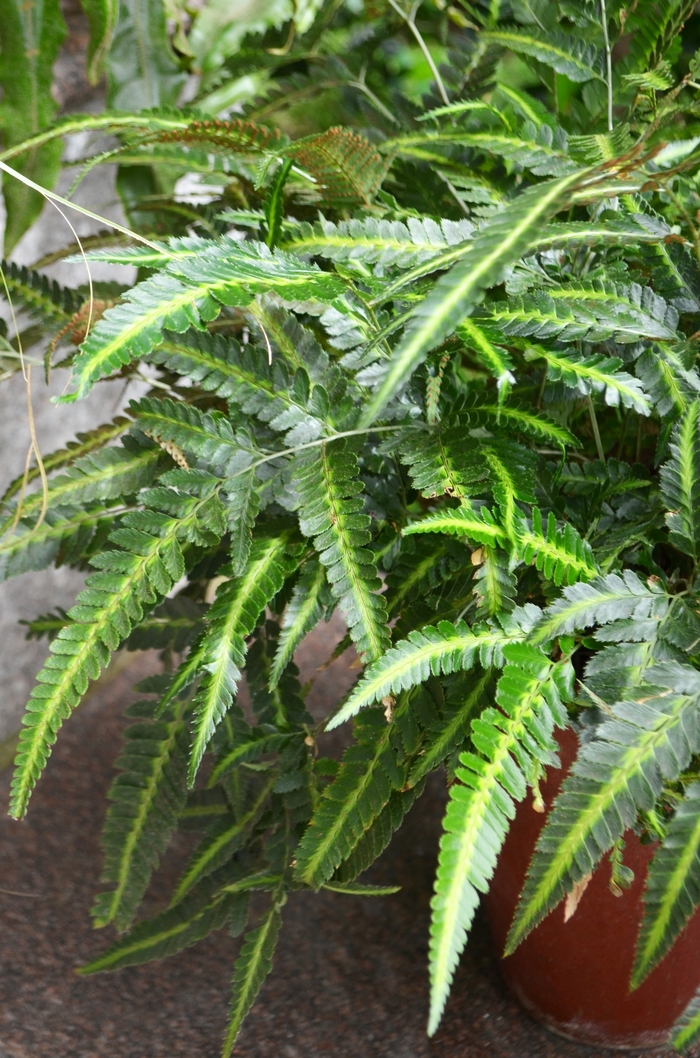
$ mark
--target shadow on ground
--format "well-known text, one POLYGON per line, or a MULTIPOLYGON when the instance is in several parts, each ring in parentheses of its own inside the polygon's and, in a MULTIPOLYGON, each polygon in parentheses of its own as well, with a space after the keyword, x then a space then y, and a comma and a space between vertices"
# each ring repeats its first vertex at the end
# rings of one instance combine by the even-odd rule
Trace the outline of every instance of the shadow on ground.
MULTIPOLYGON (((226 1017, 230 972, 238 942, 221 933, 164 962, 84 979, 74 973, 75 967, 98 954, 110 940, 106 932, 93 932, 88 918, 100 871, 99 836, 112 763, 118 751, 124 706, 130 699, 130 684, 152 668, 153 660, 143 655, 94 694, 65 727, 24 823, 1 821, 0 892, 0 1058, 216 1058, 226 1017)), ((236 1053, 245 1058, 543 1058, 596 1058, 604 1052, 571 1044, 548 1034, 519 1009, 502 985, 483 925, 478 924, 459 970, 443 1026, 432 1042, 424 1034, 427 1005, 426 953, 429 906, 444 790, 434 781, 374 871, 375 879, 402 885, 401 893, 388 899, 351 898, 329 893, 293 895, 284 910, 284 927, 272 975, 240 1037, 236 1053)), ((171 890, 190 839, 184 835, 157 875, 148 911, 154 911, 171 890)), ((346 686, 355 675, 346 657, 322 674, 314 691, 319 700, 346 686)), ((0 780, 6 798, 9 774, 0 780)))

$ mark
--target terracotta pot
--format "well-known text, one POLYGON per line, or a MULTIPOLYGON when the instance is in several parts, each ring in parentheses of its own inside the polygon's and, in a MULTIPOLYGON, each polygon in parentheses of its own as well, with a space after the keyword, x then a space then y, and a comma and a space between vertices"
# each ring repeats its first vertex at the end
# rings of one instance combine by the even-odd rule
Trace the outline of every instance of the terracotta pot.
MULTIPOLYGON (((591 879, 573 916, 565 923, 562 902, 501 965, 503 976, 523 1006, 533 1017, 558 1034, 585 1042, 619 1049, 660 1047, 667 1043, 670 1029, 700 985, 700 913, 696 913, 670 952, 636 991, 630 993, 628 986, 643 906, 642 895, 647 868, 656 846, 642 846, 632 831, 625 833, 624 863, 636 873, 633 886, 618 898, 609 890, 610 866, 606 855, 591 879)), ((534 846, 547 816, 534 812, 530 796, 520 806, 503 849, 485 906, 497 951, 502 952, 534 846)), ((577 737, 568 730, 561 741, 563 771, 550 769, 543 793, 546 804, 550 806, 576 753, 577 737)))

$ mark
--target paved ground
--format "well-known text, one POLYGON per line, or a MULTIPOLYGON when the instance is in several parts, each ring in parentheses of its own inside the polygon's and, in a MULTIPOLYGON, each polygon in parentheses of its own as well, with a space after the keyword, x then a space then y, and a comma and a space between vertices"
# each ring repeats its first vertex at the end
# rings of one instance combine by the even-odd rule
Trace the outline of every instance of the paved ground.
MULTIPOLYGON (((110 937, 90 928, 89 912, 100 870, 99 835, 111 765, 118 749, 122 707, 130 698, 130 683, 153 665, 150 657, 138 656, 128 670, 101 687, 64 728, 24 824, 0 820, 0 982, 0 1058, 216 1058, 226 1015, 230 970, 238 942, 220 934, 165 962, 85 979, 75 976, 74 968, 103 949, 110 937)), ((484 928, 479 924, 462 962, 442 1029, 433 1041, 426 1040, 426 945, 429 903, 443 794, 436 782, 414 809, 409 820, 375 870, 377 880, 402 884, 401 893, 386 900, 354 899, 333 894, 292 896, 285 910, 285 923, 273 973, 241 1036, 237 1053, 243 1058, 598 1058, 602 1051, 577 1046, 548 1034, 519 1009, 502 985, 484 928)), ((158 875, 149 907, 153 911, 170 889, 187 848, 182 839, 158 875)), ((321 674, 314 696, 318 707, 353 676, 342 660, 321 674)), ((313 670, 313 654, 304 658, 307 674, 313 670)), ((4 800, 9 777, 6 772, 0 779, 4 800)))

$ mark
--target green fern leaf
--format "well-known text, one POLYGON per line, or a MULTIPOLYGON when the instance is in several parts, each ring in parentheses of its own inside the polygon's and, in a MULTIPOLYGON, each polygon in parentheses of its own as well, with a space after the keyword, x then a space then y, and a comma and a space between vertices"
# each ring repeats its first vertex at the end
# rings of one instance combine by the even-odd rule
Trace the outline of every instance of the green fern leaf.
POLYGON ((547 365, 548 376, 555 380, 560 380, 568 387, 583 395, 602 393, 606 403, 611 406, 623 405, 645 416, 650 415, 650 404, 639 380, 624 371, 620 371, 621 362, 618 358, 608 357, 598 354, 582 357, 563 354, 538 345, 528 347, 525 354, 528 359, 544 359, 547 365))
POLYGON ((478 613, 481 618, 495 617, 500 614, 513 611, 517 586, 515 576, 511 569, 508 555, 492 547, 484 546, 481 555, 482 560, 475 573, 474 590, 477 602, 478 613))
POLYGON ((228 1023, 223 1045, 222 1058, 230 1058, 243 1021, 251 1008, 265 980, 272 968, 272 962, 281 923, 281 915, 279 906, 276 902, 265 915, 260 926, 248 933, 234 968, 233 983, 233 990, 228 1023))
POLYGON ((566 137, 561 129, 554 130, 548 124, 537 124, 527 121, 518 134, 493 130, 472 132, 448 129, 422 134, 411 133, 387 140, 381 146, 382 152, 394 152, 405 157, 414 157, 423 161, 432 160, 439 163, 445 160, 441 153, 430 148, 445 144, 464 147, 503 159, 522 169, 526 169, 539 176, 560 176, 570 172, 576 166, 566 149, 566 137))
POLYGON ((111 537, 117 548, 98 555, 91 562, 101 570, 88 578, 87 585, 69 615, 74 621, 63 629, 51 644, 51 652, 28 703, 18 748, 11 797, 10 815, 18 819, 25 814, 30 794, 40 775, 61 724, 78 704, 89 684, 108 663, 110 654, 131 631, 133 624, 182 577, 185 568, 179 541, 195 534, 201 511, 212 497, 195 498, 173 493, 170 502, 179 512, 175 515, 158 514, 152 510, 125 515, 122 528, 115 529, 111 537))
POLYGON ((645 693, 643 701, 621 702, 612 708, 613 718, 601 725, 595 739, 581 747, 578 758, 564 784, 536 848, 506 947, 509 954, 581 878, 592 871, 602 856, 635 820, 639 809, 652 810, 664 778, 674 780, 700 746, 700 731, 697 721, 697 695, 666 693, 657 696, 645 693))
POLYGON ((275 354, 279 354, 294 371, 303 368, 313 382, 323 382, 329 366, 328 354, 319 343, 312 331, 301 325, 296 316, 279 303, 274 294, 260 296, 247 310, 248 316, 253 322, 256 329, 260 330, 265 348, 268 340, 273 348, 273 360, 275 354))
POLYGON ((672 1044, 678 1051, 683 1050, 696 1041, 700 1035, 700 989, 675 1024, 672 1031, 672 1044))
MULTIPOLYGON (((222 498, 225 504, 226 518, 230 536, 230 552, 232 569, 235 576, 240 576, 247 563, 252 543, 252 532, 260 506, 259 482, 254 467, 245 472, 239 472, 227 480, 222 490, 222 498)), ((242 431, 237 431, 240 440, 242 431)))
POLYGON ((159 442, 169 442, 174 444, 186 454, 222 468, 225 474, 231 465, 236 465, 239 448, 231 423, 222 413, 214 411, 205 413, 187 403, 166 398, 143 397, 140 401, 132 401, 129 408, 140 430, 159 442))
MULTIPOLYGON (((88 432, 76 434, 78 440, 69 442, 65 448, 43 456, 43 462, 46 473, 50 474, 88 455, 120 437, 132 425, 129 419, 119 416, 112 421, 88 432)), ((39 467, 33 467, 28 470, 26 481, 24 474, 17 476, 9 485, 0 499, 0 509, 23 488, 40 477, 39 467)))
POLYGON ((515 381, 513 373, 513 361, 507 350, 501 345, 495 344, 490 338, 487 332, 471 319, 463 321, 457 329, 457 333, 467 346, 474 351, 481 362, 496 379, 500 395, 504 395, 515 381))
POLYGON ((272 733, 259 732, 254 729, 246 741, 239 741, 230 749, 224 752, 218 759, 209 779, 208 786, 212 787, 217 784, 220 778, 243 762, 254 761, 260 756, 286 748, 291 742, 294 736, 289 734, 276 732, 272 733))
POLYGON ((27 310, 49 324, 65 324, 79 310, 84 299, 81 295, 67 288, 61 288, 57 282, 36 271, 12 262, 3 260, 0 264, 0 271, 4 277, 10 296, 18 301, 27 310))
POLYGON ((341 884, 347 884, 368 869, 388 846, 394 833, 401 825, 405 816, 423 789, 422 781, 411 789, 404 791, 393 790, 387 803, 356 843, 351 853, 339 866, 333 876, 333 882, 337 881, 341 884))
POLYGON ((286 238, 282 245, 284 249, 340 262, 358 262, 374 265, 375 275, 384 275, 387 270, 408 268, 434 257, 438 251, 467 242, 472 238, 474 227, 468 220, 457 221, 410 218, 405 222, 383 220, 370 217, 334 223, 324 219, 314 225, 302 224, 298 231, 286 238))
POLYGON ((278 683, 283 672, 293 657, 295 651, 305 637, 319 622, 329 601, 325 570, 319 562, 309 561, 305 565, 295 586, 282 620, 281 631, 270 678, 270 687, 274 688, 278 683))
POLYGON ((250 346, 240 346, 236 340, 191 332, 184 341, 170 336, 148 355, 147 360, 189 377, 207 391, 212 391, 238 405, 248 414, 254 415, 286 435, 288 445, 307 442, 321 436, 328 412, 327 395, 320 386, 311 391, 303 368, 294 380, 290 378, 283 362, 275 359, 270 367, 267 362, 267 352, 250 346))
MULTIPOLYGON (((259 537, 253 545, 247 565, 240 577, 227 581, 220 586, 217 597, 208 614, 208 626, 197 649, 197 663, 203 675, 194 703, 193 734, 187 782, 192 786, 207 746, 217 726, 231 706, 245 659, 246 649, 245 639, 253 630, 263 609, 279 591, 287 578, 296 568, 298 552, 287 532, 275 536, 259 537)), ((224 569, 223 576, 233 571, 224 569)))
POLYGON ((635 370, 649 398, 661 416, 666 416, 670 413, 684 415, 690 403, 697 398, 700 391, 700 378, 695 370, 687 370, 679 350, 671 346, 655 344, 651 349, 645 350, 636 362, 635 370))
POLYGON ((385 599, 376 592, 382 586, 377 576, 374 556, 366 547, 371 538, 369 529, 370 519, 363 511, 362 489, 356 456, 342 441, 322 445, 311 455, 300 457, 294 465, 294 485, 300 500, 300 526, 303 533, 313 538, 321 562, 324 566, 331 593, 337 598, 352 637, 361 655, 371 661, 379 657, 389 644, 385 599))
POLYGON ((546 531, 543 527, 541 510, 533 506, 531 527, 522 521, 516 530, 518 555, 525 564, 532 563, 549 579, 559 586, 563 583, 571 584, 580 580, 589 580, 599 576, 600 572, 588 542, 583 540, 571 524, 567 522, 563 529, 558 528, 553 512, 549 512, 546 531))
MULTIPOLYGON (((50 480, 46 497, 47 509, 52 510, 65 506, 73 506, 97 500, 112 500, 134 494, 151 483, 160 454, 159 450, 153 446, 143 447, 137 445, 134 441, 125 439, 125 446, 104 448, 77 460, 62 474, 50 480)), ((35 492, 23 498, 21 508, 23 518, 34 514, 42 507, 44 500, 43 492, 35 492)), ((6 529, 15 520, 13 515, 5 518, 0 530, 6 529)))
POLYGON ((230 813, 216 820, 208 829, 183 873, 173 894, 170 907, 174 907, 182 901, 191 890, 224 864, 228 862, 241 846, 250 831, 258 821, 268 801, 276 776, 272 777, 257 790, 251 804, 235 819, 230 813))
POLYGON ((537 649, 518 645, 504 650, 508 662, 498 684, 496 699, 501 711, 488 707, 472 723, 472 743, 482 756, 469 752, 462 753, 456 775, 462 785, 453 784, 445 817, 432 908, 430 955, 431 999, 428 1033, 432 1036, 439 1023, 459 956, 463 948, 481 892, 486 892, 496 864, 497 857, 515 812, 514 802, 523 800, 528 784, 535 782, 541 767, 555 761, 556 745, 552 737, 553 724, 567 725, 558 687, 563 682, 552 676, 552 663, 537 649))
POLYGON ((183 259, 175 257, 164 271, 136 285, 125 296, 126 300, 106 312, 91 331, 74 362, 72 380, 75 391, 62 397, 61 401, 72 401, 84 397, 98 379, 149 353, 160 344, 164 328, 180 334, 192 327, 200 329, 219 314, 223 306, 247 306, 258 293, 270 290, 292 299, 318 297, 330 300, 345 289, 343 284, 336 278, 279 251, 270 252, 264 244, 242 243, 230 240, 183 259))
MULTIPOLYGON (((522 253, 534 254, 549 250, 565 250, 573 252, 579 247, 632 246, 637 247, 649 245, 651 253, 663 253, 664 240, 671 232, 665 224, 652 223, 644 226, 638 217, 606 219, 602 221, 578 221, 558 222, 542 225, 540 230, 531 232, 529 247, 522 253)), ((448 268, 472 252, 472 243, 464 243, 435 254, 430 260, 416 266, 384 287, 380 295, 382 302, 394 298, 397 293, 412 286, 416 280, 430 273, 448 268)), ((686 279, 683 286, 684 304, 688 307, 692 283, 686 279)), ((665 297, 671 297, 673 292, 681 292, 678 285, 662 292, 665 297)), ((683 259, 683 267, 688 266, 693 264, 683 259)), ((675 306, 681 311, 682 303, 675 306)), ((680 285, 680 277, 675 277, 680 285)))
POLYGON ((467 430, 438 423, 427 431, 410 431, 398 446, 401 460, 408 468, 414 487, 429 499, 446 493, 457 498, 484 491, 482 483, 488 475, 488 469, 480 452, 467 430))
POLYGON ((459 416, 461 424, 468 420, 475 427, 481 425, 487 426, 492 433, 505 429, 560 446, 579 447, 581 443, 568 429, 561 424, 540 413, 535 412, 527 406, 512 402, 491 403, 482 398, 477 398, 459 407, 459 416))
POLYGON ((582 83, 593 80, 603 81, 600 51, 580 37, 561 33, 550 32, 541 36, 515 28, 506 28, 502 30, 489 30, 481 33, 481 38, 484 43, 498 44, 511 51, 534 59, 567 76, 571 81, 582 83))
POLYGON ((151 920, 139 924, 126 936, 121 939, 106 952, 77 971, 83 975, 114 970, 131 965, 137 965, 156 959, 166 958, 197 942, 227 924, 227 920, 237 925, 247 911, 247 896, 222 892, 212 894, 204 886, 200 892, 193 893, 179 905, 162 913, 151 920))
POLYGON ((504 545, 507 540, 506 535, 486 507, 477 512, 465 506, 455 509, 442 511, 436 514, 429 515, 417 522, 411 523, 403 529, 403 536, 428 532, 442 532, 465 537, 481 545, 489 544, 504 545))
MULTIPOLYGON (((388 803, 393 791, 401 790, 405 781, 405 768, 396 763, 396 751, 392 744, 393 725, 387 723, 381 712, 374 710, 364 714, 354 727, 357 743, 346 751, 336 779, 326 790, 297 850, 296 878, 317 889, 330 878, 341 863, 351 855, 365 833, 388 803)), ((394 715, 396 720, 410 708, 405 701, 397 705, 394 715)))
POLYGON ((669 951, 697 906, 698 882, 700 867, 700 786, 693 782, 687 789, 684 800, 678 805, 663 842, 650 864, 644 896, 645 912, 640 931, 631 983, 633 988, 638 986, 669 951))
POLYGON ((671 542, 684 553, 696 559, 700 551, 700 402, 695 400, 690 406, 675 430, 673 440, 670 446, 671 459, 661 467, 660 476, 662 497, 669 512, 666 516, 671 542))
POLYGON ((599 283, 587 287, 573 284, 557 288, 547 289, 489 305, 485 316, 506 335, 532 337, 536 339, 555 338, 568 342, 579 341, 599 342, 613 338, 618 343, 636 342, 644 338, 670 342, 677 338, 678 313, 650 289, 633 284, 627 289, 599 283))
POLYGON ((398 643, 367 669, 365 674, 341 709, 328 723, 326 729, 331 730, 357 714, 361 710, 386 697, 425 682, 431 675, 448 674, 455 671, 470 669, 478 661, 485 667, 502 664, 502 649, 507 644, 521 639, 524 633, 515 629, 510 635, 500 628, 483 626, 473 629, 461 621, 454 625, 444 620, 435 627, 428 626, 419 631, 412 631, 406 639, 398 643))
POLYGON ((168 846, 186 799, 185 777, 187 753, 187 733, 179 709, 158 720, 152 720, 153 702, 142 702, 129 708, 129 715, 145 717, 143 721, 133 725, 125 732, 126 746, 115 766, 122 772, 113 782, 109 795, 112 804, 107 813, 102 840, 105 859, 101 881, 115 887, 97 897, 92 913, 98 928, 113 921, 119 932, 127 929, 131 923, 162 852, 168 846))
POLYGON ((528 189, 482 228, 461 261, 436 284, 430 295, 421 302, 414 314, 415 322, 393 354, 375 394, 360 420, 361 427, 370 425, 396 393, 402 388, 430 350, 436 347, 473 308, 483 296, 484 290, 498 279, 506 268, 530 249, 539 228, 562 207, 575 187, 585 181, 586 173, 578 173, 528 189))
MULTIPOLYGON (((465 743, 469 733, 472 717, 488 699, 493 685, 493 676, 489 671, 472 678, 465 693, 460 694, 459 699, 449 707, 447 701, 443 710, 443 717, 431 724, 428 730, 428 742, 422 754, 416 761, 409 774, 407 784, 410 788, 414 787, 465 743)), ((457 684, 460 691, 464 691, 464 684, 457 684)))
POLYGON ((625 570, 620 574, 608 574, 589 583, 581 583, 565 588, 561 597, 546 609, 539 624, 534 631, 531 642, 540 643, 548 641, 562 634, 571 634, 579 630, 633 617, 639 619, 660 615, 668 606, 669 598, 664 589, 651 580, 644 583, 633 570, 625 570))
POLYGON ((106 540, 109 532, 114 527, 115 513, 108 503, 86 504, 83 508, 61 507, 48 511, 42 523, 38 525, 36 517, 21 519, 14 534, 6 538, 0 545, 0 582, 27 571, 46 569, 53 561, 69 563, 80 558, 99 540, 106 540))

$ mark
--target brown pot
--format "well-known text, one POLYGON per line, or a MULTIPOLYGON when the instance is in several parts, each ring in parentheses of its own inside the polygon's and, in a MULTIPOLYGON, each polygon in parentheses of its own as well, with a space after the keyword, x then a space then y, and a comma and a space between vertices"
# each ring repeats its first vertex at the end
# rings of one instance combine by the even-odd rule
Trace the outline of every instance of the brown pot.
MULTIPOLYGON (((656 846, 642 846, 632 831, 625 833, 624 863, 636 873, 632 887, 617 898, 609 889, 610 865, 605 856, 584 892, 573 916, 565 924, 563 902, 551 913, 501 965, 504 978, 527 1011, 552 1031, 579 1041, 618 1049, 659 1047, 667 1043, 671 1027, 700 986, 700 914, 696 912, 670 952, 636 991, 630 992, 628 986, 643 907, 642 896, 647 868, 656 846)), ((546 817, 534 811, 530 796, 520 805, 504 845, 485 905, 496 948, 502 953, 531 856, 546 817)), ((542 794, 550 806, 576 753, 577 739, 569 730, 560 738, 563 771, 550 769, 542 794)))

